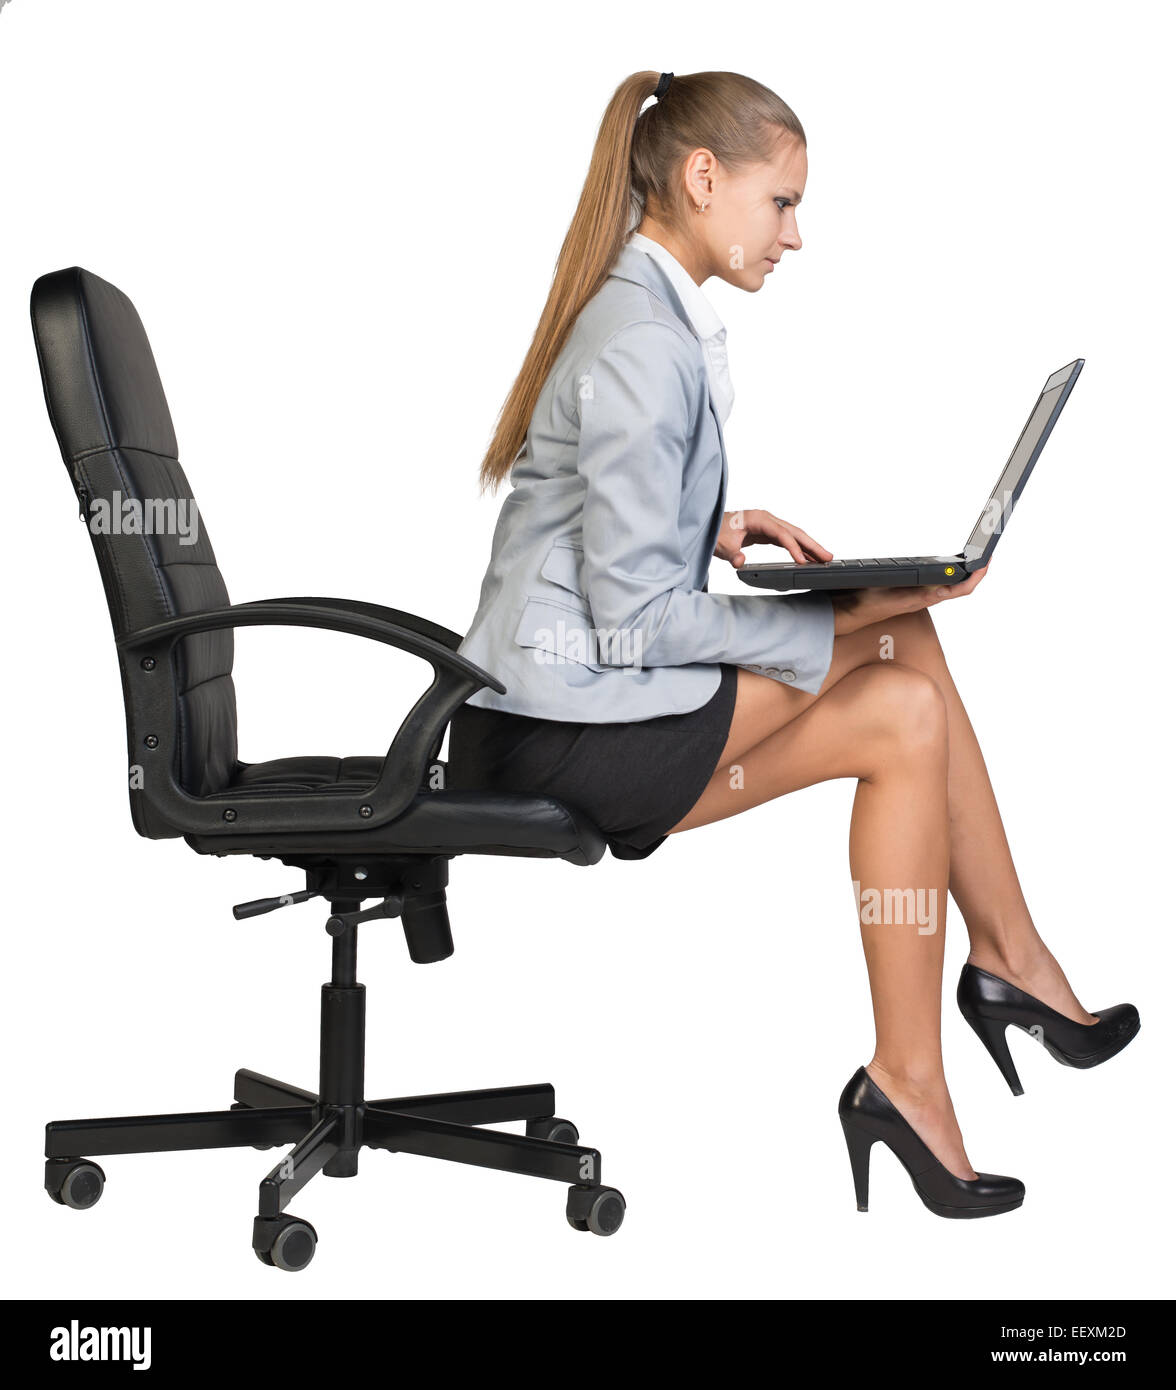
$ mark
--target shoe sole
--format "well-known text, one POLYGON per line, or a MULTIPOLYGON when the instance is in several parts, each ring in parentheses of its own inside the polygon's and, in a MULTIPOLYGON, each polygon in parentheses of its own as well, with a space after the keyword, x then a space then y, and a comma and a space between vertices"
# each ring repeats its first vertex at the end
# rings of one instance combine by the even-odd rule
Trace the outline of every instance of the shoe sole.
POLYGON ((915 1189, 923 1203, 930 1211, 941 1217, 957 1219, 976 1219, 1006 1213, 1021 1207, 1024 1200, 1023 1196, 1010 1201, 987 1206, 969 1207, 959 1207, 936 1203, 924 1197, 916 1185, 915 1189))
POLYGON ((1141 1024, 1137 1023, 1131 1032, 1121 1037, 1100 1052, 1084 1057, 1076 1058, 1068 1056, 1056 1048, 1046 1039, 1042 1039, 1043 1044, 1052 1058, 1063 1065, 1079 1069, 1090 1069, 1114 1057, 1126 1047, 1139 1033, 1141 1024))

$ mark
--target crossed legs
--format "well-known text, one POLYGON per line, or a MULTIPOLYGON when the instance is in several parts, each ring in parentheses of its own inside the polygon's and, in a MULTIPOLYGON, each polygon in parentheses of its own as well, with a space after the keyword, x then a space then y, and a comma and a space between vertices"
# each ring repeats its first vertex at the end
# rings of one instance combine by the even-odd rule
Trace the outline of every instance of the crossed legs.
POLYGON ((850 868, 865 903, 869 892, 918 895, 931 909, 922 932, 915 923, 878 922, 863 910, 861 928, 874 1008, 877 1050, 867 1069, 940 1160, 959 1178, 974 1178, 956 1123, 942 1070, 940 1023, 945 908, 950 890, 970 932, 970 962, 1012 982, 1076 1021, 1091 1022, 1037 932, 1024 900, 981 751, 927 612, 920 610, 835 639, 831 668, 819 694, 812 696, 742 669, 728 743, 706 791, 673 833, 720 820, 816 782, 850 776, 858 779, 850 830, 850 868))

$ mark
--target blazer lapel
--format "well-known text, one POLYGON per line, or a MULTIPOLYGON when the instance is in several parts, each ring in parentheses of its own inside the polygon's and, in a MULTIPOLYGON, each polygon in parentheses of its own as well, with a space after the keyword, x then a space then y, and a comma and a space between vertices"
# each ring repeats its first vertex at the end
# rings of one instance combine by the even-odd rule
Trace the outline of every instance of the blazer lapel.
MULTIPOLYGON (((673 285, 657 262, 638 247, 626 241, 609 275, 643 285, 662 301, 698 340, 698 335, 673 285)), ((721 469, 719 495, 709 528, 706 550, 707 567, 713 554, 721 526, 728 479, 728 465, 722 426, 710 389, 709 376, 704 371, 704 385, 707 395, 707 403, 715 423, 720 447, 721 469)))
MULTIPOLYGON (((713 556, 721 527, 724 510, 728 476, 727 459, 722 427, 708 387, 708 403, 717 428, 722 462, 719 493, 715 511, 710 526, 706 548, 706 569, 709 570, 709 561, 713 556)), ((705 577, 701 586, 704 591, 708 588, 705 577)))

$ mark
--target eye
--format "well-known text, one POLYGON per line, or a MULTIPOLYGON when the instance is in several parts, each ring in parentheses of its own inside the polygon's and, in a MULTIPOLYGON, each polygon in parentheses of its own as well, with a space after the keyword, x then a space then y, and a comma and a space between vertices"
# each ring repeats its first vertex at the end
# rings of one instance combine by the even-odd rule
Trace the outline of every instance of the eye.
POLYGON ((774 199, 781 212, 788 207, 794 206, 791 199, 783 196, 779 196, 774 199))

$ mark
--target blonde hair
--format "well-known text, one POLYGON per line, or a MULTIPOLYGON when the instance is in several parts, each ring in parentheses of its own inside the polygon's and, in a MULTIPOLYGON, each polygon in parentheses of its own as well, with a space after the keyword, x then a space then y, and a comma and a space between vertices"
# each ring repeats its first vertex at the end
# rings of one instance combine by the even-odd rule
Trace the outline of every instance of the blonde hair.
POLYGON ((803 128, 790 107, 772 91, 750 77, 730 72, 703 72, 674 77, 663 97, 643 112, 640 108, 657 89, 660 73, 639 71, 622 80, 608 104, 599 128, 583 189, 557 259, 550 290, 522 367, 504 403, 480 471, 481 489, 496 489, 509 472, 520 451, 541 389, 581 310, 604 283, 628 235, 648 206, 672 229, 686 220, 685 195, 676 176, 687 154, 701 146, 710 150, 724 167, 734 172, 769 158, 782 132, 806 144, 803 128))

